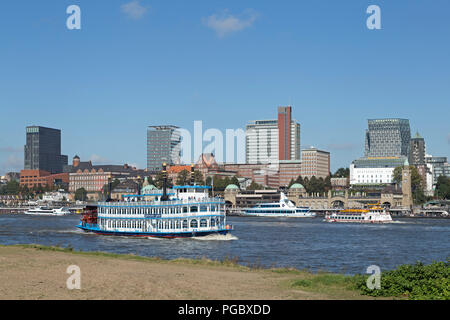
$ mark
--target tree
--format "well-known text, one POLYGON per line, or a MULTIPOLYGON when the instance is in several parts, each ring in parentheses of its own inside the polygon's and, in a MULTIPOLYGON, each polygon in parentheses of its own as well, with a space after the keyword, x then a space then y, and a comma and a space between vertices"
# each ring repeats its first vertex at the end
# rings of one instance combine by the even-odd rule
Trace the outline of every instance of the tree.
POLYGON ((328 175, 324 180, 323 192, 327 192, 332 189, 331 180, 331 175, 328 175))
POLYGON ((87 192, 84 188, 80 188, 75 191, 75 197, 74 195, 75 200, 84 201, 85 201, 87 196, 87 192))
POLYGON ((176 181, 176 185, 181 186, 185 186, 183 185, 189 184, 189 178, 190 180, 189 173, 185 168, 184 170, 180 171, 177 176, 176 181))
POLYGON ((116 177, 111 183, 111 190, 109 190, 109 188, 108 184, 105 184, 102 188, 102 189, 105 194, 110 191, 112 192, 112 190, 114 190, 120 183, 120 179, 119 181, 116 177))
POLYGON ((204 185, 205 183, 203 175, 200 171, 196 170, 194 170, 193 176, 194 182, 198 185, 204 185))
POLYGON ((252 181, 250 185, 247 188, 247 190, 262 190, 265 188, 261 185, 256 183, 257 182, 252 181))
POLYGON ((11 195, 15 195, 19 194, 20 188, 20 183, 15 180, 10 180, 6 185, 6 194, 11 195))
POLYGON ((435 192, 435 196, 441 199, 450 199, 450 178, 445 176, 439 176, 437 180, 435 192))
POLYGON ((214 176, 213 178, 214 190, 219 191, 224 191, 225 189, 231 182, 230 178, 228 177, 221 178, 217 176, 214 176))
MULTIPOLYGON (((425 202, 426 198, 423 191, 423 183, 422 178, 419 173, 416 167, 414 166, 409 166, 409 167, 411 174, 411 188, 413 199, 415 204, 421 204, 425 202)), ((402 173, 403 167, 399 166, 394 169, 393 174, 393 181, 397 184, 401 183, 402 179, 402 173)))
MULTIPOLYGON (((163 187, 163 174, 162 172, 158 172, 156 176, 154 181, 155 185, 158 189, 162 189, 163 187)), ((167 178, 167 188, 171 188, 173 185, 172 179, 168 177, 167 178)))
POLYGON ((350 175, 350 169, 348 168, 339 168, 333 175, 332 177, 335 178, 348 178, 350 175))
MULTIPOLYGON (((411 172, 411 186, 413 190, 417 188, 422 187, 422 178, 419 173, 416 167, 414 166, 409 166, 409 168, 411 172)), ((402 179, 402 171, 403 167, 399 166, 394 169, 393 176, 393 181, 398 184, 401 183, 402 179)))

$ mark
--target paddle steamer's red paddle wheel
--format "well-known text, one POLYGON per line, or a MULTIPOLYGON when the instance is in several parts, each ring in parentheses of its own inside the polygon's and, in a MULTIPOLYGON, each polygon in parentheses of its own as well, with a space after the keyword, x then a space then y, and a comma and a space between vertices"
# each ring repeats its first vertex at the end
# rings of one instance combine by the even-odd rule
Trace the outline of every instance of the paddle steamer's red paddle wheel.
POLYGON ((88 225, 97 224, 97 207, 95 206, 87 206, 84 211, 83 213, 82 220, 82 225, 84 226, 88 225))

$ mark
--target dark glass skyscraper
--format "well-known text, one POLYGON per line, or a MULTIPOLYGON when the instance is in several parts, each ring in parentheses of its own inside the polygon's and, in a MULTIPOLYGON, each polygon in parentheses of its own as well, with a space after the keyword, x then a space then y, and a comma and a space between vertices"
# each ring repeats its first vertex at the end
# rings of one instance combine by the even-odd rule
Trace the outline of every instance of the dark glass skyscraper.
POLYGON ((68 159, 66 155, 61 155, 61 131, 57 129, 48 128, 37 126, 30 126, 26 128, 26 144, 24 148, 24 170, 43 170, 53 174, 63 172, 63 166, 67 165, 68 159))
POLYGON ((157 172, 162 170, 162 163, 167 163, 168 165, 179 164, 181 153, 181 137, 177 127, 168 125, 166 126, 149 126, 147 132, 147 169, 151 172, 157 172))
POLYGON ((405 119, 370 119, 368 122, 368 130, 366 131, 365 142, 365 157, 398 157, 402 156, 409 157, 410 141, 411 137, 409 120, 405 119))

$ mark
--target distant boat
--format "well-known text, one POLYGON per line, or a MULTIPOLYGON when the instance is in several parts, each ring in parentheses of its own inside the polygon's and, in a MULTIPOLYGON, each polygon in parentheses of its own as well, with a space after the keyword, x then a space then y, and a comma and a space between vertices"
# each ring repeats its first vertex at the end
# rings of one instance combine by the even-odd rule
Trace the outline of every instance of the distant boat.
POLYGON ((281 193, 279 202, 271 203, 260 203, 253 207, 245 209, 242 214, 245 216, 276 217, 315 217, 315 213, 311 212, 309 207, 296 207, 294 203, 288 199, 284 193, 281 193))
POLYGON ((350 209, 342 210, 336 213, 327 214, 325 217, 325 221, 330 222, 336 222, 359 223, 389 223, 393 221, 391 216, 389 212, 384 208, 380 207, 379 204, 369 204, 367 209, 350 209))
POLYGON ((70 211, 69 211, 63 207, 59 208, 39 207, 35 207, 37 208, 32 208, 24 212, 25 214, 30 215, 49 216, 61 216, 70 214, 70 211))

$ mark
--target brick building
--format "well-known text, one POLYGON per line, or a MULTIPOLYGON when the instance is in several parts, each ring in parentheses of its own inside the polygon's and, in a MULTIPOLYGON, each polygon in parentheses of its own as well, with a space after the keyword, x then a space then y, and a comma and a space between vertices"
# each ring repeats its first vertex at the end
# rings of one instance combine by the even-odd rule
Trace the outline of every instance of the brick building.
POLYGON ((20 186, 26 186, 30 188, 36 187, 40 185, 43 187, 48 186, 48 187, 61 186, 67 186, 69 183, 69 174, 67 173, 52 174, 49 172, 42 170, 21 170, 20 175, 20 186))

